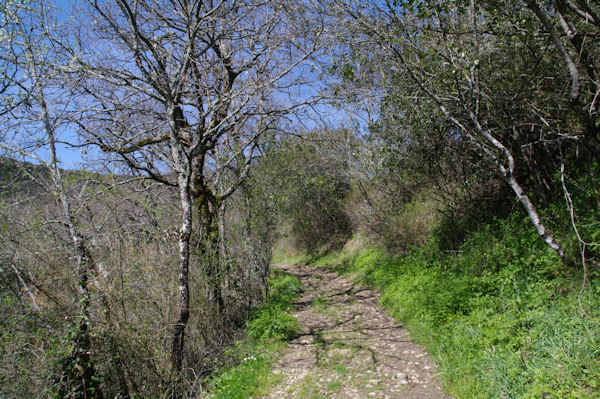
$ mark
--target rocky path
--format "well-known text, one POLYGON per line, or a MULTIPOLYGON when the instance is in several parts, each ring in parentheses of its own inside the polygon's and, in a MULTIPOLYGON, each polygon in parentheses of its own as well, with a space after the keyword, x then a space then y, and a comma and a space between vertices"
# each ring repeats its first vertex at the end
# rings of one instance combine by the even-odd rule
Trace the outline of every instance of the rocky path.
POLYGON ((329 271, 312 267, 291 265, 278 265, 281 269, 300 278, 304 287, 295 314, 301 325, 298 337, 289 343, 282 357, 274 366, 273 373, 278 376, 278 382, 266 398, 280 399, 285 398, 345 398, 448 398, 441 390, 440 384, 436 377, 436 369, 423 349, 411 341, 407 331, 387 315, 377 302, 377 293, 367 289, 356 287, 347 280, 329 271))

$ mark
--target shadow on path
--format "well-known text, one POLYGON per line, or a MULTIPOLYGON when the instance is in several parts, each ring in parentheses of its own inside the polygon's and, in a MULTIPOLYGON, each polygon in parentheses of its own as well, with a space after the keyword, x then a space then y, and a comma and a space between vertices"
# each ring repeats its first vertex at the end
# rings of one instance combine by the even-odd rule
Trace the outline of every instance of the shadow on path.
POLYGON ((407 331, 399 324, 393 321, 378 304, 378 293, 362 287, 356 287, 347 280, 325 269, 285 264, 277 267, 298 277, 304 287, 294 313, 300 324, 300 332, 289 344, 282 357, 274 366, 273 373, 279 376, 279 382, 266 398, 446 398, 436 377, 436 369, 423 349, 411 341, 407 331))

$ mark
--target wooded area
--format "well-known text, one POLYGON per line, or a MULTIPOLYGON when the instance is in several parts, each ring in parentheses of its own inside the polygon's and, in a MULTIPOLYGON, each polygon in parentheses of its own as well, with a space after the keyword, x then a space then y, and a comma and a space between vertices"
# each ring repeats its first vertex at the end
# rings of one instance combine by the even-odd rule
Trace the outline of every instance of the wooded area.
MULTIPOLYGON (((31 398, 199 397, 211 391, 210 379, 236 357, 228 355, 232 344, 246 340, 248 326, 267 302, 278 303, 269 291, 270 268, 274 254, 302 253, 325 259, 359 233, 378 249, 348 258, 343 268, 361 272, 366 283, 380 287, 394 314, 434 330, 461 328, 457 319, 493 309, 492 297, 518 308, 519 321, 505 337, 481 338, 482 352, 506 343, 507 356, 522 360, 525 370, 502 373, 538 376, 485 391, 495 397, 536 397, 534 393, 595 398, 600 367, 600 267, 600 195, 597 181, 600 170, 600 6, 591 0, 425 0, 297 0, 83 0, 72 2, 33 0, 0 0, 0 241, 0 397, 31 398), (555 334, 585 336, 585 353, 569 349, 582 364, 564 366, 568 381, 539 369, 564 367, 559 360, 528 370, 532 332, 549 311, 539 306, 557 303, 568 317, 570 328, 555 334), (400 291, 424 311, 416 316, 394 307, 400 291), (393 283, 408 275, 424 279, 421 287, 393 283), (384 266, 375 274, 368 272, 367 258, 384 266)), ((267 330, 280 339, 286 338, 294 323, 282 316, 281 330, 267 330)), ((452 372, 441 371, 455 397, 473 397, 454 388, 452 372)), ((478 331, 493 330, 491 315, 477 319, 478 331)), ((275 313, 292 305, 288 297, 275 313)), ((255 337, 274 338, 251 329, 255 337)))

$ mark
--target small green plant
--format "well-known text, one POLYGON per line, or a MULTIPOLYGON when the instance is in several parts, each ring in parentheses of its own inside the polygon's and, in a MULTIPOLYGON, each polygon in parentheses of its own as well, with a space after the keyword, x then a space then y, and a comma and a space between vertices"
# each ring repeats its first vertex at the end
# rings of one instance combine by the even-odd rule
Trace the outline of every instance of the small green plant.
POLYGON ((281 307, 285 309, 291 308, 295 300, 296 300, 301 289, 300 281, 295 276, 289 275, 275 269, 272 272, 269 281, 269 304, 266 306, 277 307, 281 307))
POLYGON ((316 312, 321 313, 323 313, 327 307, 329 302, 326 296, 322 295, 317 297, 312 301, 312 305, 316 312))
POLYGON ((274 270, 269 280, 270 293, 268 302, 253 311, 248 326, 247 334, 251 339, 246 342, 239 342, 227 350, 234 365, 223 368, 216 373, 208 385, 212 397, 216 399, 243 399, 255 396, 265 392, 278 378, 270 373, 272 364, 276 360, 276 355, 284 345, 286 340, 294 336, 298 329, 298 321, 288 313, 293 307, 293 302, 297 299, 301 286, 299 281, 296 277, 274 270))
POLYGON ((288 312, 293 306, 293 301, 297 298, 300 288, 299 280, 295 276, 288 275, 275 271, 269 282, 270 290, 269 301, 264 305, 255 310, 249 323, 248 334, 257 343, 266 343, 271 341, 286 340, 290 338, 297 332, 299 325, 295 317, 291 316, 288 312))
POLYGON ((209 385, 213 399, 245 399, 256 395, 260 393, 273 382, 273 377, 270 373, 272 363, 276 352, 280 345, 272 345, 264 348, 264 352, 252 355, 248 355, 240 360, 238 365, 225 369, 221 370, 218 375, 213 378, 209 385))
POLYGON ((289 315, 286 311, 279 308, 267 306, 256 311, 255 318, 249 324, 248 335, 256 341, 261 343, 280 340, 286 340, 292 337, 298 329, 298 321, 293 316, 289 315))

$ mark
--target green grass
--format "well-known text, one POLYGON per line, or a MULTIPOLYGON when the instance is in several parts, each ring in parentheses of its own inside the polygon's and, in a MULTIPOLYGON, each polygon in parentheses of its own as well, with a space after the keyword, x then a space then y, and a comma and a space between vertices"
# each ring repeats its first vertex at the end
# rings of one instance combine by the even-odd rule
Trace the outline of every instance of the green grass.
POLYGON ((239 342, 227 349, 227 356, 232 359, 233 365, 218 370, 207 385, 211 398, 220 399, 243 399, 258 396, 267 393, 270 387, 277 381, 279 377, 271 373, 272 366, 288 339, 298 331, 298 321, 288 313, 293 307, 292 303, 296 300, 301 287, 299 281, 296 277, 274 270, 270 279, 270 293, 268 303, 254 310, 248 325, 248 341, 239 342))
POLYGON ((305 253, 301 253, 290 255, 288 253, 280 251, 274 251, 272 261, 275 264, 279 263, 298 264, 306 264, 311 260, 310 256, 306 255, 305 253))
POLYGON ((328 308, 329 302, 329 301, 326 296, 322 295, 317 297, 312 301, 312 306, 316 313, 325 314, 328 308))
POLYGON ((217 376, 213 377, 209 385, 209 390, 212 394, 211 398, 226 399, 242 399, 254 397, 268 392, 269 387, 273 385, 277 380, 277 376, 271 374, 271 367, 278 353, 283 346, 281 342, 266 345, 261 347, 262 352, 258 352, 255 347, 240 351, 250 354, 246 357, 240 360, 240 364, 224 369, 220 370, 217 376))
POLYGON ((587 316, 583 316, 577 300, 582 278, 577 271, 569 270, 541 241, 525 218, 514 215, 511 219, 495 221, 470 236, 457 253, 442 253, 434 241, 406 256, 390 257, 382 250, 371 248, 353 253, 341 252, 329 254, 312 263, 332 267, 339 272, 351 274, 361 282, 379 289, 382 293, 381 302, 396 319, 404 323, 415 340, 425 345, 440 367, 446 389, 457 398, 600 398, 600 272, 592 270, 588 286, 581 299, 587 316))

